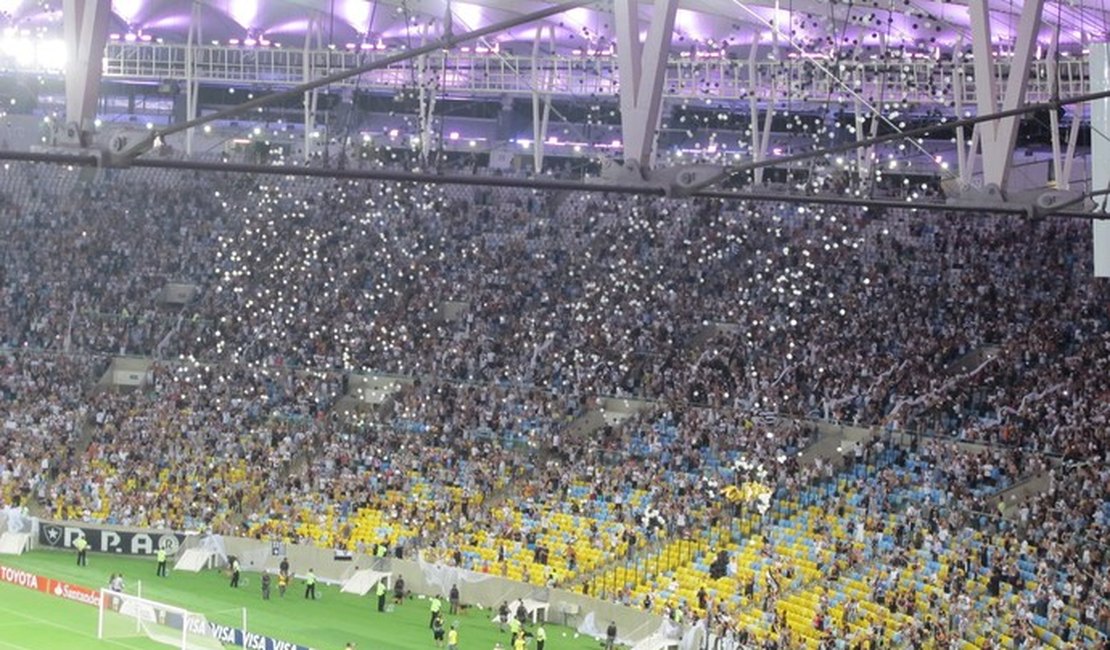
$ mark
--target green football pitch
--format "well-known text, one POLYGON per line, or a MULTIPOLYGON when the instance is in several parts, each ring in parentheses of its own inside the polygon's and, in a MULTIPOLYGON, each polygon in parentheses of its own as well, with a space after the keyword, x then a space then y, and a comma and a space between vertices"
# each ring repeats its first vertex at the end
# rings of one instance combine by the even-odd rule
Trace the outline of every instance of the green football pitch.
MULTIPOLYGON (((0 564, 21 568, 36 574, 94 588, 105 587, 112 573, 124 572, 128 593, 135 594, 140 580, 143 597, 204 614, 210 621, 240 627, 245 607, 248 631, 322 650, 342 650, 347 642, 356 642, 358 649, 434 650, 435 646, 429 626, 428 601, 417 598, 405 601, 392 612, 376 612, 376 598, 340 594, 338 587, 318 585, 319 601, 303 599, 303 583, 295 580, 284 598, 277 597, 276 580, 271 600, 263 602, 257 574, 244 572, 248 585, 232 590, 224 574, 210 570, 198 574, 170 572, 169 578, 156 578, 154 560, 90 554, 87 567, 76 567, 73 554, 44 551, 0 558, 0 564)), ((0 650, 62 650, 92 648, 164 649, 168 647, 143 638, 97 640, 97 608, 0 582, 0 650)), ((458 621, 460 650, 490 650, 499 642, 509 648, 508 633, 500 633, 489 609, 466 608, 458 616, 444 616, 447 627, 458 621)), ((547 625, 547 650, 599 650, 599 642, 561 626, 547 625)))

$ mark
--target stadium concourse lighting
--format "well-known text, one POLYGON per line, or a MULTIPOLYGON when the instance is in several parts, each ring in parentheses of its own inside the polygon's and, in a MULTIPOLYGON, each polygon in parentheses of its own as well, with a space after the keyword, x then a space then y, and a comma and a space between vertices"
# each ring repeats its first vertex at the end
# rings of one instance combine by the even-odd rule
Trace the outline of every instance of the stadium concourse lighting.
POLYGON ((212 121, 230 119, 252 110, 284 100, 297 97, 307 92, 356 76, 441 50, 452 48, 464 42, 503 32, 521 25, 540 20, 589 4, 593 0, 572 0, 524 15, 515 17, 458 35, 448 33, 442 38, 430 43, 379 59, 358 67, 331 74, 316 80, 300 84, 284 91, 262 96, 244 103, 163 128, 155 130, 134 145, 116 154, 122 164, 134 159, 150 150, 156 142, 166 136, 200 126, 212 121))

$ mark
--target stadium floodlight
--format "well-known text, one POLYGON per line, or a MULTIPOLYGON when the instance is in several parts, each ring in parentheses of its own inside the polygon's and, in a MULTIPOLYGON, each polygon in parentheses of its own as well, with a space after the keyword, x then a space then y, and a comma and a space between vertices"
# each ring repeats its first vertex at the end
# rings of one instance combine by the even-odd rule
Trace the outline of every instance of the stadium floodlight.
POLYGON ((46 71, 59 71, 64 70, 67 58, 67 49, 64 42, 60 39, 46 39, 20 34, 18 30, 12 29, 6 29, 0 35, 0 58, 15 62, 21 68, 30 68, 46 71))
POLYGON ((102 588, 98 608, 97 638, 104 639, 142 637, 183 650, 223 650, 224 645, 210 634, 211 627, 204 615, 159 602, 102 588))
POLYGON ((37 39, 35 44, 34 53, 36 63, 41 69, 49 71, 60 71, 64 70, 67 62, 67 49, 64 42, 60 39, 37 39))

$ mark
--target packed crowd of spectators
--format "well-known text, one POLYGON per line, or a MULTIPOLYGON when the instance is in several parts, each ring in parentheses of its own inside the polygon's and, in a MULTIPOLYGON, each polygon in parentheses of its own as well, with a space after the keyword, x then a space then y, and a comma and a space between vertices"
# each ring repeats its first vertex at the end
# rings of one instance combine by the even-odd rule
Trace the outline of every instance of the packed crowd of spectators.
POLYGON ((315 543, 352 544, 344 522, 362 507, 381 510, 419 538, 395 540, 476 567, 446 530, 461 515, 466 529, 493 528, 506 541, 525 537, 502 517, 495 493, 540 522, 554 513, 615 517, 620 531, 656 534, 642 519, 645 502, 670 535, 698 528, 720 515, 719 492, 704 487, 738 480, 740 460, 764 468, 758 479, 789 497, 839 471, 831 464, 802 463, 799 454, 813 439, 802 418, 823 418, 926 435, 914 455, 929 469, 918 475, 968 511, 983 511, 992 493, 1062 461, 1051 491, 1020 507, 1018 526, 1043 550, 1080 530, 1105 535, 1110 401, 1110 287, 1090 277, 1090 231, 1080 224, 709 201, 546 195, 523 190, 300 181, 129 171, 90 184, 52 166, 12 165, 0 180, 0 383, 4 407, 0 459, 5 501, 32 500, 61 517, 268 534, 296 534, 287 523, 309 518, 335 527, 315 543), (360 408, 356 419, 338 408, 353 373, 390 373, 414 380, 383 405, 360 408), (650 399, 649 410, 589 437, 574 436, 571 425, 604 394, 650 399), (106 390, 95 384, 117 353, 154 357, 149 383, 137 392, 106 390), (196 287, 194 299, 166 299, 169 282, 196 287), (1086 461, 1080 482, 1063 478, 1064 468, 1086 461), (386 494, 412 492, 419 482, 422 498, 400 503, 386 494), (628 485, 649 496, 626 508, 628 485), (952 440, 987 444, 968 452, 952 440))
MULTIPOLYGON (((939 471, 930 451, 920 453, 875 439, 867 445, 868 466, 854 466, 851 480, 835 491, 812 491, 818 523, 808 533, 820 559, 815 577, 799 578, 790 567, 796 563, 772 545, 767 553, 772 565, 766 572, 788 587, 771 587, 768 579, 755 594, 761 613, 753 621, 735 608, 721 607, 710 612, 711 628, 723 647, 763 647, 768 632, 786 647, 914 647, 959 648, 997 643, 1000 647, 1105 647, 1110 629, 1110 585, 1105 576, 1105 550, 1110 539, 1110 508, 1094 486, 1110 478, 1104 463, 1056 468, 1050 489, 1009 516, 977 509, 968 498, 941 488, 932 475, 939 471), (1058 478, 1064 474, 1077 479, 1078 487, 1066 487, 1058 478)), ((675 612, 694 604, 670 602, 663 610, 676 619, 675 612)), ((797 524, 784 517, 767 535, 775 540, 777 530, 797 524)))

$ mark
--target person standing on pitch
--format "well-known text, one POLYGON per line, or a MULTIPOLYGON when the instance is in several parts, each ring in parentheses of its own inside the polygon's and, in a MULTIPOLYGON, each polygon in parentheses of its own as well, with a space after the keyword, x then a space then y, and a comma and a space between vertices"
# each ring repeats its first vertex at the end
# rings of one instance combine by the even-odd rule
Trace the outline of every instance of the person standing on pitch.
POLYGON ((617 632, 617 628, 615 621, 611 621, 606 632, 606 641, 605 646, 606 650, 613 650, 616 646, 617 632))
POLYGON ((284 598, 288 584, 288 573, 279 573, 278 578, 278 583, 279 595, 284 598))
POLYGON ((458 633, 457 629, 458 623, 454 622, 447 634, 447 650, 458 650, 458 633))
POLYGON ((442 603, 438 595, 433 595, 430 601, 430 615, 431 613, 430 627, 433 625, 442 608, 442 603))
POLYGON ((305 582, 306 586, 305 593, 305 598, 316 600, 316 583, 317 579, 313 569, 311 567, 306 575, 305 582))
POLYGON ((434 642, 437 648, 442 647, 444 635, 444 630, 442 616, 437 613, 432 619, 431 626, 433 633, 434 642))
POLYGON ((449 593, 449 613, 452 615, 457 615, 459 610, 459 591, 456 584, 453 584, 449 593))
POLYGON ((78 537, 74 542, 74 546, 77 551, 77 566, 87 566, 87 553, 88 543, 83 533, 80 533, 78 537))
POLYGON ((264 572, 261 577, 261 584, 262 596, 263 600, 270 600, 271 584, 271 578, 270 574, 264 572))
POLYGON ((403 602, 405 589, 405 584, 402 576, 398 575, 395 579, 394 584, 394 599, 395 605, 399 605, 403 602))
POLYGON ((544 650, 545 643, 546 639, 546 632, 541 622, 535 631, 534 636, 536 643, 536 650, 544 650))
POLYGON ((240 572, 241 568, 238 558, 232 558, 231 569, 231 575, 230 588, 238 588, 240 579, 240 572))
POLYGON ((378 612, 384 612, 386 599, 387 589, 385 582, 385 578, 383 576, 379 581, 376 587, 377 603, 377 608, 378 612))
POLYGON ((159 577, 167 577, 167 554, 164 548, 159 548, 156 555, 157 559, 157 568, 156 575, 159 577))

